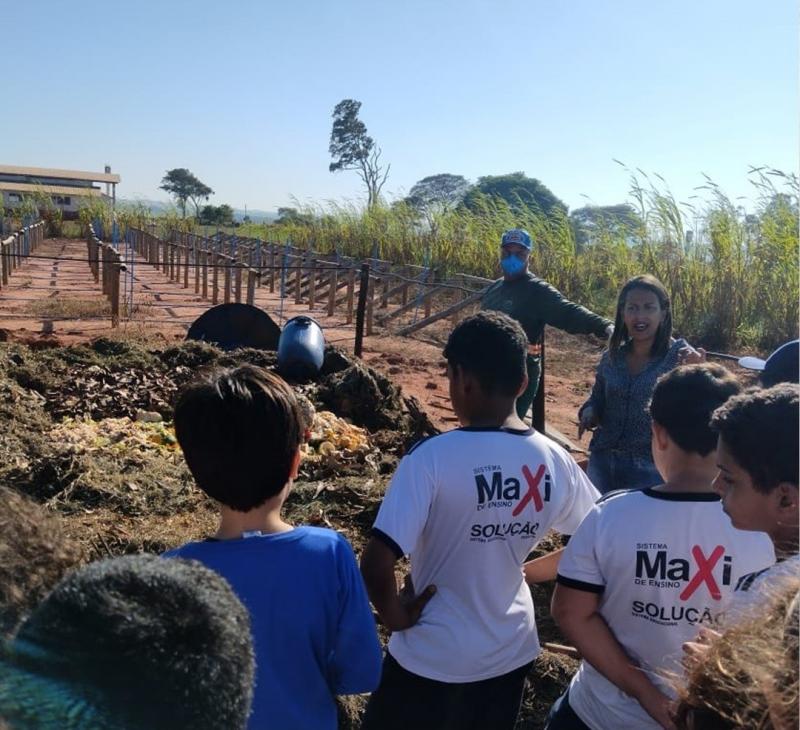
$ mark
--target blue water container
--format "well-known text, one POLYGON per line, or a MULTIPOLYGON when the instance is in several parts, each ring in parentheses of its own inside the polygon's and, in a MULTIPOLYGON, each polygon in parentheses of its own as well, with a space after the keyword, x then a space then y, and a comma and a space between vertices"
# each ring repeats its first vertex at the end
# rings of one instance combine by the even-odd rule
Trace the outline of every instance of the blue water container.
POLYGON ((316 378, 320 371, 324 362, 325 339, 321 328, 315 320, 306 316, 297 316, 286 322, 279 339, 277 361, 278 369, 284 376, 299 380, 316 378))

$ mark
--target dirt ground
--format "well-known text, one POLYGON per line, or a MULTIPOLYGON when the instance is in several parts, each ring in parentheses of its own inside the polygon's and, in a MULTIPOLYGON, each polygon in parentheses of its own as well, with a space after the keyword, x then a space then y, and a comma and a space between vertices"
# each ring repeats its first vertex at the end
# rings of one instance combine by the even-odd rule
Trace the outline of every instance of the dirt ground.
MULTIPOLYGON (((201 366, 245 362, 274 367, 274 354, 248 350, 226 354, 204 344, 183 343, 186 327, 160 313, 155 317, 143 317, 112 331, 107 318, 92 319, 105 304, 99 292, 74 291, 86 288, 88 277, 80 262, 61 263, 44 259, 27 262, 0 293, 0 477, 3 483, 43 505, 61 520, 70 539, 80 546, 85 560, 141 551, 157 553, 191 539, 201 539, 215 530, 215 507, 195 489, 170 430, 169 420, 175 393, 201 366), (144 411, 164 419, 153 423, 134 420, 144 411)), ((352 360, 351 327, 317 314, 335 348, 329 348, 321 382, 296 386, 319 411, 328 411, 364 430, 366 444, 351 452, 337 446, 331 454, 311 453, 285 508, 289 521, 327 526, 341 531, 360 553, 395 464, 412 442, 429 433, 455 427, 441 351, 449 326, 448 321, 408 339, 382 331, 365 339, 364 365, 352 360)), ((599 340, 547 331, 546 405, 548 425, 575 441, 577 408, 588 393, 602 345, 599 340)), ((577 664, 574 660, 545 650, 531 673, 518 727, 530 730, 541 728, 548 707, 563 689, 577 664)), ((551 585, 533 589, 541 640, 562 642, 548 611, 551 585)), ((343 700, 340 727, 357 728, 365 698, 343 700)), ((141 267, 139 277, 164 299, 176 286, 141 267)), ((82 243, 54 241, 50 250, 80 257, 82 243)), ((557 538, 548 538, 535 554, 559 545, 557 538)), ((285 316, 309 310, 287 305, 285 316)), ((181 290, 170 300, 173 304, 189 294, 181 290)), ((208 304, 197 302, 198 312, 208 304)))

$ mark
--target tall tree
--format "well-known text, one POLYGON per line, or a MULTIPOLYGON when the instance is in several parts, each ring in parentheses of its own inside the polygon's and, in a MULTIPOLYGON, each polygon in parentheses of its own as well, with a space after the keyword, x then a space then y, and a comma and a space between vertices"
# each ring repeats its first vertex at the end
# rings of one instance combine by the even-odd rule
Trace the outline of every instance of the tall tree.
POLYGON ((463 199, 470 188, 470 183, 461 175, 443 173, 423 178, 412 186, 406 199, 407 204, 422 210, 431 209, 448 210, 458 205, 463 199))
POLYGON ((227 204, 222 204, 218 206, 210 205, 205 205, 199 213, 198 219, 201 224, 212 225, 219 225, 230 226, 234 224, 234 212, 231 206, 227 204))
POLYGON ((557 207, 565 214, 568 208, 565 203, 555 196, 545 185, 535 178, 529 178, 522 172, 515 172, 507 175, 479 177, 476 185, 467 193, 463 204, 470 209, 476 207, 480 195, 484 195, 499 198, 505 201, 512 210, 517 209, 522 206, 537 207, 549 216, 557 207))
POLYGON ((451 210, 461 203, 470 188, 470 184, 464 176, 445 173, 425 177, 414 184, 405 200, 406 204, 423 214, 430 228, 435 231, 437 215, 451 210))
POLYGON ((174 197, 185 219, 187 200, 191 200, 195 208, 195 214, 199 219, 200 213, 200 203, 213 194, 213 190, 202 182, 186 168, 176 168, 167 171, 161 182, 160 189, 164 190, 174 197))
POLYGON ((627 238, 641 233, 643 228, 643 220, 630 204, 619 204, 609 206, 587 206, 573 210, 569 217, 577 245, 582 248, 598 239, 602 234, 609 234, 615 237, 627 238))
POLYGON ((358 117, 362 102, 350 99, 344 99, 335 106, 332 116, 333 120, 329 146, 329 151, 333 161, 329 164, 329 172, 335 172, 352 169, 358 173, 368 193, 368 206, 373 206, 378 202, 381 190, 388 176, 390 165, 384 169, 380 162, 381 150, 367 133, 367 127, 358 117))
POLYGON ((275 225, 295 224, 305 226, 309 226, 313 224, 313 216, 305 212, 300 212, 297 208, 291 207, 279 207, 277 210, 278 217, 274 221, 275 225))

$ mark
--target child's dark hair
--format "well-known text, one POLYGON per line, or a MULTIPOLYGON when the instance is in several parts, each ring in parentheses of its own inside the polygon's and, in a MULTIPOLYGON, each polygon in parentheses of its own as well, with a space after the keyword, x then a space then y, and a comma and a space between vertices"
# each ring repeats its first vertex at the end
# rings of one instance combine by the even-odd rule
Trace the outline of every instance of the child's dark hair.
POLYGON ((658 297, 661 309, 665 312, 665 317, 658 329, 650 353, 653 357, 663 357, 668 351, 672 334, 672 314, 670 298, 666 288, 658 279, 646 273, 629 279, 619 292, 614 325, 614 332, 609 342, 609 353, 612 358, 616 358, 621 347, 628 342, 630 335, 624 322, 624 310, 628 294, 632 291, 638 289, 653 292, 658 297))
POLYGON ((736 461, 751 477, 754 488, 763 493, 769 493, 782 482, 798 485, 798 461, 800 457, 800 427, 797 422, 800 415, 800 385, 783 383, 768 389, 752 390, 734 397, 713 413, 710 426, 719 436, 736 461))
POLYGON ((519 323, 505 314, 494 311, 483 311, 462 321, 451 333, 443 353, 450 366, 459 368, 474 375, 487 395, 500 395, 515 398, 526 374, 526 358, 528 339, 519 323))
MULTIPOLYGON (((90 564, 66 577, 32 614, 0 657, 1 673, 16 681, 16 711, 27 705, 43 715, 63 714, 61 727, 190 728, 213 730, 245 727, 251 704, 254 662, 249 614, 223 578, 198 562, 163 558, 153 555, 131 555, 90 564), (68 720, 88 704, 115 722, 74 725, 68 720), (49 699, 36 708, 37 694, 49 699)), ((15 725, 8 709, 0 699, 0 713, 15 725)))
POLYGON ((717 435, 710 427, 709 422, 712 414, 731 397, 741 392, 742 387, 733 375, 721 365, 704 363, 678 367, 659 378, 653 392, 650 407, 650 414, 653 421, 666 429, 669 436, 682 450, 706 456, 716 448, 717 435))
POLYGON ((294 457, 302 441, 305 424, 293 391, 279 376, 255 366, 244 365, 237 368, 213 372, 190 384, 179 395, 175 408, 175 431, 189 468, 201 490, 222 504, 235 510, 245 512, 255 508, 280 492, 289 480, 294 457))

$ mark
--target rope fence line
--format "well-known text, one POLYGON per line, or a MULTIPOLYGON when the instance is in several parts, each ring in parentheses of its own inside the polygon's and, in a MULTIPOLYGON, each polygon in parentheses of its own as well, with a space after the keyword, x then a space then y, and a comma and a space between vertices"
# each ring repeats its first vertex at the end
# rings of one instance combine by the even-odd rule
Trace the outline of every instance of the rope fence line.
MULTIPOLYGON (((391 279, 410 284, 415 286, 439 289, 450 289, 467 293, 475 293, 476 289, 444 281, 421 281, 416 278, 410 278, 394 272, 372 273, 373 278, 380 280, 391 279)), ((216 263, 190 263, 181 263, 181 267, 193 269, 197 268, 220 269, 241 269, 243 264, 235 263, 222 264, 216 263)), ((40 255, 20 255, 19 259, 34 259, 85 263, 87 259, 40 255)), ((355 267, 343 264, 314 266, 312 270, 317 272, 332 271, 349 271, 355 267)), ((252 271, 258 275, 260 271, 282 271, 297 267, 272 266, 266 265, 252 271)), ((51 277, 37 277, 45 281, 51 277)), ((303 266, 303 276, 307 275, 303 266)), ((493 281, 486 279, 487 284, 493 281)), ((125 265, 121 270, 125 271, 125 265)), ((470 277, 476 279, 480 277, 470 277)))
MULTIPOLYGON (((37 253, 43 237, 43 224, 37 224, 37 236, 28 236, 34 245, 25 245, 25 237, 17 234, 4 243, 2 261, 10 260, 9 273, 26 259, 49 260, 60 263, 87 263, 94 282, 101 285, 99 290, 69 286, 68 291, 83 294, 101 293, 109 299, 112 328, 145 308, 198 309, 207 301, 212 305, 234 302, 255 303, 257 290, 269 288, 269 294, 280 294, 279 318, 283 318, 284 302, 294 300, 294 305, 307 305, 310 312, 321 307, 330 316, 343 309, 346 326, 354 323, 362 286, 366 289, 364 304, 365 335, 373 335, 375 325, 410 319, 398 332, 415 331, 449 315, 456 322, 459 311, 476 302, 491 280, 462 274, 438 282, 434 268, 412 265, 397 265, 377 258, 357 259, 336 254, 321 254, 283 244, 220 234, 208 237, 173 231, 167 240, 156 237, 153 232, 130 227, 121 236, 117 227, 112 227, 113 244, 101 241, 102 226, 98 221, 86 228, 87 258, 37 253), (183 290, 195 289, 196 302, 171 303, 169 297, 181 297, 180 291, 163 291, 145 285, 132 269, 147 264, 164 274, 170 283, 181 285, 183 290), (434 313, 433 299, 449 295, 446 310, 434 313), (361 275, 366 265, 366 278, 361 275)), ((53 274, 34 277, 37 282, 47 281, 48 285, 27 284, 24 289, 58 293, 61 287, 53 274)), ((76 268, 70 272, 74 277, 80 274, 76 268)))
POLYGON ((460 273, 446 281, 438 280, 432 268, 413 265, 396 265, 378 258, 356 259, 335 253, 322 255, 290 245, 220 234, 208 237, 173 230, 166 239, 159 238, 152 230, 130 228, 124 237, 139 256, 174 283, 180 285, 213 304, 235 302, 254 303, 257 291, 268 287, 270 293, 280 295, 279 319, 283 319, 284 303, 294 300, 295 305, 308 305, 309 311, 322 308, 330 316, 344 309, 345 323, 350 326, 356 318, 356 298, 363 284, 367 288, 365 326, 367 336, 373 334, 376 321, 385 324, 404 316, 413 318, 410 324, 414 332, 448 315, 456 322, 460 311, 476 302, 491 280, 460 273), (450 296, 444 312, 433 313, 433 299, 450 296), (368 277, 363 283, 358 271, 365 263, 368 267, 368 277))

